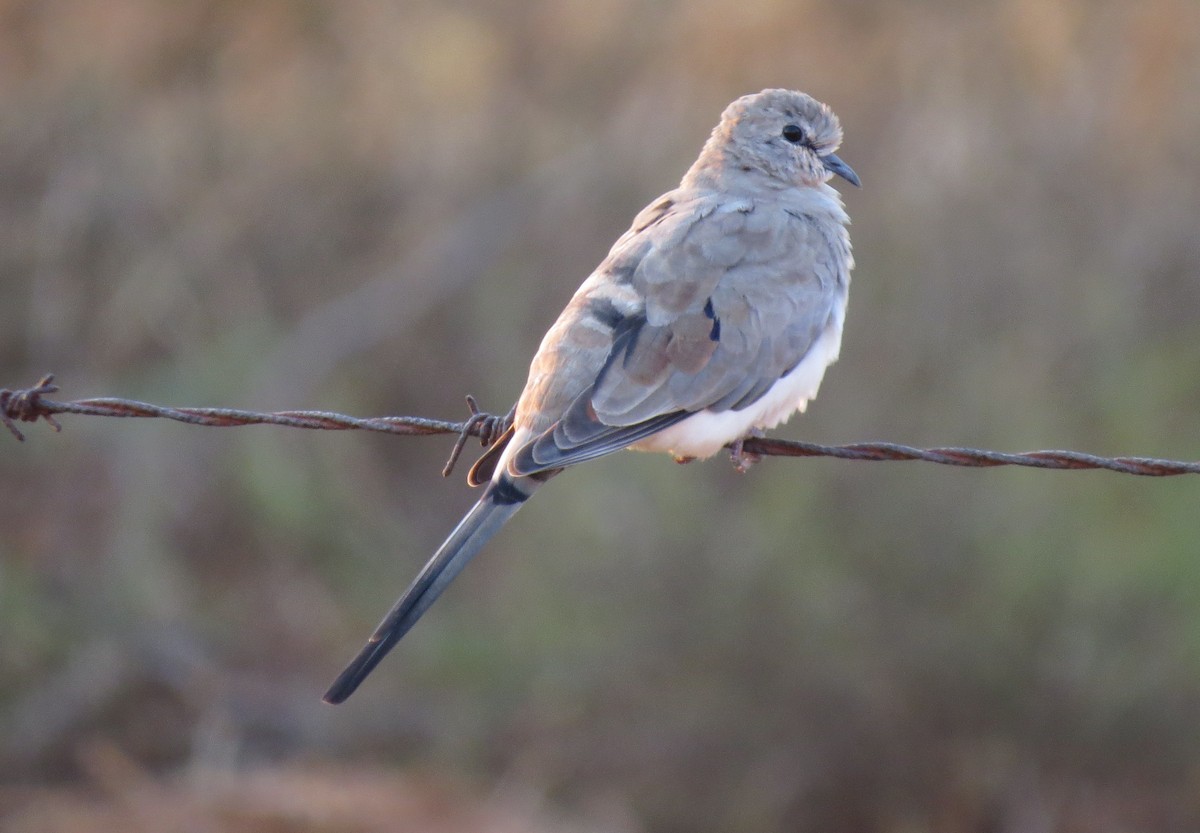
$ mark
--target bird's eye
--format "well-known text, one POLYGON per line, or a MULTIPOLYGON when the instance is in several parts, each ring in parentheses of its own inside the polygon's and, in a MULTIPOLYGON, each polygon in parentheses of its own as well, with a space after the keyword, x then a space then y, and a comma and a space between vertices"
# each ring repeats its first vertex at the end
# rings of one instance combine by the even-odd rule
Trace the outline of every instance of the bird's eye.
POLYGON ((803 144, 806 140, 806 136, 805 132, 800 126, 793 124, 788 124, 783 128, 782 133, 783 138, 789 142, 795 144, 803 144))

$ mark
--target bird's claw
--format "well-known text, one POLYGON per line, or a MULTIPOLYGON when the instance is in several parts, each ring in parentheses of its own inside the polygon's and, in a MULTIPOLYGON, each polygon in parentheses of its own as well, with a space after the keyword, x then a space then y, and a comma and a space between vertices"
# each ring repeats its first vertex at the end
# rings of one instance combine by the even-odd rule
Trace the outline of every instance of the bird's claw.
POLYGON ((740 438, 730 445, 730 458, 736 471, 743 474, 754 464, 762 460, 762 455, 754 452, 748 451, 743 447, 746 439, 760 438, 764 435, 760 429, 753 429, 744 437, 740 438))

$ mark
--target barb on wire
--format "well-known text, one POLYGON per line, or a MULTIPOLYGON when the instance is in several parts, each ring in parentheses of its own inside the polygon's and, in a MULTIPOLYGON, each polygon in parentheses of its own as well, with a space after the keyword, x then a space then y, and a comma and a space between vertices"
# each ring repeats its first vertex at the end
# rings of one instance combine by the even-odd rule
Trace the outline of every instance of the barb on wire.
POLYGON ((61 426, 51 415, 55 412, 47 409, 41 398, 45 394, 58 392, 59 387, 53 383, 54 374, 46 374, 33 388, 12 390, 8 389, 0 389, 0 419, 18 441, 24 441, 24 435, 16 426, 15 421, 35 422, 39 418, 43 418, 54 427, 56 431, 62 431, 61 426))
POLYGON ((500 417, 480 411, 476 400, 472 395, 468 394, 465 399, 472 415, 462 426, 450 455, 442 471, 442 477, 449 477, 461 454, 467 440, 471 436, 479 436, 482 446, 488 447, 495 443, 510 427, 515 417, 515 404, 506 416, 500 417))
MULTIPOLYGON (((61 431, 53 416, 64 413, 121 417, 164 418, 195 425, 224 427, 248 425, 269 425, 326 430, 366 430, 407 435, 457 434, 457 438, 442 474, 449 476, 469 437, 479 437, 485 447, 496 441, 512 423, 513 411, 502 417, 481 412, 474 397, 466 397, 471 416, 462 423, 418 417, 358 418, 324 411, 287 411, 266 413, 222 408, 173 408, 125 399, 97 398, 62 403, 45 397, 60 390, 49 374, 30 389, 0 389, 0 420, 19 441, 25 438, 15 425, 17 421, 34 422, 42 418, 61 431)), ((863 461, 891 461, 916 460, 947 465, 984 468, 1010 465, 1049 469, 1100 469, 1141 476, 1170 476, 1200 473, 1200 463, 1140 457, 1103 457, 1074 451, 1048 450, 1014 453, 954 447, 924 449, 884 442, 858 443, 834 446, 767 438, 747 438, 741 442, 743 453, 761 456, 806 457, 820 456, 863 461)))

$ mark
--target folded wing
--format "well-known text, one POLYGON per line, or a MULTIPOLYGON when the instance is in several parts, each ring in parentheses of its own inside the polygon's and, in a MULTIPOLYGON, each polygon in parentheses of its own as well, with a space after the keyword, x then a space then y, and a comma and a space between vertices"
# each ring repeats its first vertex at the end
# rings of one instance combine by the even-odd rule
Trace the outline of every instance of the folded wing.
POLYGON ((561 468, 623 449, 700 411, 740 410, 752 404, 801 361, 834 316, 849 285, 845 238, 828 239, 821 225, 802 213, 768 203, 701 200, 674 203, 668 196, 643 213, 593 275, 582 286, 541 345, 517 411, 518 426, 525 426, 522 445, 509 453, 508 471, 516 477, 561 468))

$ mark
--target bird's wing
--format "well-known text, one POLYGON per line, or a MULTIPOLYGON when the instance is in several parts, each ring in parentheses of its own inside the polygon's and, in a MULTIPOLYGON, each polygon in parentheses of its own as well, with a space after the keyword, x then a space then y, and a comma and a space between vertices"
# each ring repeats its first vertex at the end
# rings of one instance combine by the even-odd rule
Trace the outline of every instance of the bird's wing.
POLYGON ((594 274, 584 283, 542 343, 517 410, 517 422, 526 428, 520 447, 510 451, 508 470, 516 476, 565 467, 624 448, 701 410, 741 410, 756 401, 801 360, 828 325, 842 302, 848 285, 849 249, 840 227, 775 202, 710 197, 685 199, 668 195, 642 212, 594 274))

